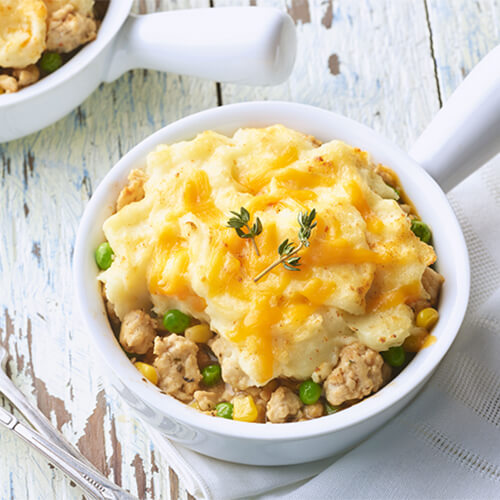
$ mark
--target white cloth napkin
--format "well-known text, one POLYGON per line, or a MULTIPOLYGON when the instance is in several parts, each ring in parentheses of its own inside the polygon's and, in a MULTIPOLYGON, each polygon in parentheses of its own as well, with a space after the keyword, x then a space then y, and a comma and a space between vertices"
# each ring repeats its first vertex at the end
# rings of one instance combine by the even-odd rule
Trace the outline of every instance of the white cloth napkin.
POLYGON ((470 253, 472 278, 471 298, 466 318, 456 341, 431 380, 413 402, 387 425, 354 449, 339 457, 309 464, 272 468, 236 465, 205 457, 170 442, 151 430, 154 441, 178 475, 182 483, 195 498, 213 500, 260 496, 266 499, 302 500, 307 499, 354 498, 385 499, 500 499, 500 155, 452 191, 449 198, 463 229, 470 253))

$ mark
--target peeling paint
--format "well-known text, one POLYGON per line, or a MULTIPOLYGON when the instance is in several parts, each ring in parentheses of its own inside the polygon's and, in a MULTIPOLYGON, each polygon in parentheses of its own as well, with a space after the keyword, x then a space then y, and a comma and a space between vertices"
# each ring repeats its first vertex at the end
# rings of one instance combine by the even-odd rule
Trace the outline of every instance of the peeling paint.
POLYGON ((88 174, 88 172, 84 172, 84 173, 81 184, 82 188, 84 188, 86 192, 87 198, 90 199, 92 195, 93 191, 92 190, 92 183, 88 174))
POLYGON ((123 150, 122 148, 121 139, 119 135, 117 139, 118 148, 118 152, 120 159, 123 155, 123 150))
POLYGON ((86 115, 82 108, 79 106, 76 111, 75 118, 75 122, 77 126, 81 127, 85 126, 86 122, 86 115))
POLYGON ((138 498, 142 500, 146 497, 146 478, 145 474, 143 461, 139 454, 135 454, 133 461, 131 463, 135 470, 135 476, 137 487, 137 492, 138 498))
POLYGON ((330 29, 332 25, 333 19, 333 0, 328 0, 326 3, 326 8, 322 18, 321 21, 322 24, 325 28, 330 29))
POLYGON ((110 468, 112 469, 113 473, 114 482, 121 486, 122 484, 122 449, 121 444, 117 438, 115 418, 112 418, 111 423, 110 437, 111 439, 111 445, 113 452, 110 458, 110 468))
POLYGON ((28 150, 28 152, 24 154, 23 165, 23 172, 24 184, 26 188, 28 184, 28 177, 33 175, 35 161, 35 157, 33 153, 32 152, 28 150))
POLYGON ((24 359, 24 355, 19 352, 19 348, 17 343, 15 343, 16 361, 16 365, 18 373, 23 371, 25 366, 24 359))
POLYGON ((106 459, 105 443, 104 422, 106 411, 106 397, 103 389, 97 394, 96 401, 96 405, 92 413, 88 418, 85 427, 83 436, 78 440, 77 445, 79 449, 87 458, 90 462, 106 475, 110 472, 106 459))
POLYGON ((155 474, 159 472, 156 462, 155 454, 153 450, 151 450, 150 459, 151 464, 150 473, 151 473, 150 480, 150 490, 151 498, 155 498, 154 476, 155 474))
POLYGON ((339 58, 337 54, 331 54, 328 60, 328 65, 330 73, 335 76, 336 75, 340 74, 340 63, 339 58))
POLYGON ((168 471, 169 473, 170 496, 171 500, 175 500, 178 498, 179 494, 179 482, 178 477, 174 471, 169 467, 168 471))
POLYGON ((5 179, 6 175, 10 175, 11 173, 11 161, 10 157, 6 157, 3 151, 1 155, 2 159, 2 178, 5 179))
POLYGON ((39 242, 33 242, 32 249, 32 254, 36 259, 38 263, 39 264, 40 264, 41 256, 41 251, 39 242))
POLYGON ((303 24, 310 23, 311 19, 308 0, 291 0, 291 2, 287 4, 287 11, 294 21, 296 25, 300 22, 303 24))
POLYGON ((26 334, 28 346, 28 352, 29 356, 28 367, 33 383, 33 392, 36 397, 38 407, 50 421, 50 415, 52 411, 55 413, 56 419, 56 426, 60 431, 63 425, 71 421, 71 415, 67 410, 63 400, 49 393, 45 382, 36 376, 34 370, 32 350, 32 343, 33 339, 32 332, 32 324, 30 319, 28 319, 27 324, 26 334))
POLYGON ((4 348, 8 350, 10 337, 14 334, 14 327, 13 320, 8 311, 5 307, 4 311, 5 327, 5 335, 1 335, 4 333, 4 329, 0 329, 0 343, 4 348))
POLYGON ((155 455, 154 451, 151 451, 151 473, 158 473, 159 471, 159 469, 156 463, 155 455))
MULTIPOLYGON (((9 353, 9 343, 10 339, 14 334, 14 325, 13 320, 9 313, 5 307, 4 311, 5 325, 5 330, 0 329, 0 343, 9 353)), ((11 372, 10 367, 8 362, 6 368, 6 372, 9 377, 11 376, 11 372)))

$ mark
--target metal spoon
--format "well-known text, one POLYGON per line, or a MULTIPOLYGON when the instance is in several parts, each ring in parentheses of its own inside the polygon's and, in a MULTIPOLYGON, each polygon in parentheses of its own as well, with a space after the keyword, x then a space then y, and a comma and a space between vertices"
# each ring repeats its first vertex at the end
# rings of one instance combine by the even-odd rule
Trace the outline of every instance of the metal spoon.
POLYGON ((57 431, 39 409, 31 405, 22 393, 13 383, 5 372, 7 359, 7 351, 0 345, 0 391, 6 397, 18 408, 28 421, 38 432, 34 431, 22 423, 13 415, 0 407, 0 423, 12 430, 30 445, 37 449, 54 464, 87 492, 96 498, 106 500, 135 500, 134 496, 119 487, 104 476, 76 449, 57 431))

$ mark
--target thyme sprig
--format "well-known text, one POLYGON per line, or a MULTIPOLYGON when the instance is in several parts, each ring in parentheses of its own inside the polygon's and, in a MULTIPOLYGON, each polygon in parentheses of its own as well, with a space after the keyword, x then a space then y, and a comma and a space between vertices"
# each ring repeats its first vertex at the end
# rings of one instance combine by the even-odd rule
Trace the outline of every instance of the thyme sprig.
POLYGON ((286 239, 279 245, 278 250, 280 258, 265 269, 254 278, 254 282, 258 281, 269 272, 280 264, 283 264, 284 268, 291 271, 300 271, 300 261, 301 257, 296 255, 301 249, 310 245, 309 239, 312 231, 318 223, 314 220, 316 216, 316 210, 312 208, 311 212, 300 212, 298 216, 298 220, 300 228, 298 233, 298 237, 300 242, 298 245, 286 239))
POLYGON ((234 217, 229 218, 227 222, 227 227, 234 228, 239 237, 245 239, 251 239, 257 256, 261 256, 255 240, 255 237, 261 233, 263 228, 262 224, 258 216, 250 228, 250 213, 244 207, 240 207, 240 212, 230 211, 230 212, 234 217), (243 231, 245 227, 248 232, 243 231))
POLYGON ((309 247, 309 240, 312 230, 317 226, 317 222, 313 222, 316 216, 316 210, 312 209, 310 213, 304 212, 300 212, 298 217, 298 221, 300 226, 299 234, 298 235, 301 242, 305 247, 309 247))
POLYGON ((287 257, 282 263, 285 269, 292 271, 299 271, 301 263, 300 262, 300 257, 294 255, 299 249, 298 247, 296 248, 295 244, 286 239, 278 246, 278 252, 281 258, 287 257))

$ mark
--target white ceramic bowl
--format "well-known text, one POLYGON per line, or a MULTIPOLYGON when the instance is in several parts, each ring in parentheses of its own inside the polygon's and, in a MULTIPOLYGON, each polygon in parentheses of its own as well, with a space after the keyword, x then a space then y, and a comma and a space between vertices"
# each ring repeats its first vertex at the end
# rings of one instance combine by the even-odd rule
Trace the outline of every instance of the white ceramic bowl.
POLYGON ((191 75, 214 80, 255 85, 271 85, 286 80, 293 67, 296 50, 295 28, 292 19, 285 13, 273 8, 235 7, 178 10, 138 16, 129 15, 133 0, 111 0, 95 41, 88 44, 58 70, 32 85, 12 94, 0 95, 0 143, 21 137, 55 122, 76 107, 104 81, 109 83, 131 68, 144 68, 191 75))
POLYGON ((81 309, 94 343, 113 373, 112 379, 118 391, 143 419, 168 437, 202 453, 230 461, 254 464, 286 464, 316 460, 330 455, 356 443, 394 415, 411 399, 427 380, 449 348, 460 326, 467 304, 469 288, 469 269, 467 253, 461 230, 444 194, 434 180, 406 154, 366 127, 344 117, 314 107, 282 102, 256 102, 221 107, 202 112, 180 120, 151 135, 123 157, 102 181, 89 203, 82 219, 77 238, 74 260, 75 283, 81 309), (262 127, 279 123, 326 141, 339 139, 371 153, 375 161, 383 163, 396 171, 408 195, 414 202, 422 218, 432 226, 440 271, 445 277, 440 306, 440 320, 433 333, 437 339, 436 343, 421 351, 401 374, 376 394, 337 414, 305 422, 263 425, 224 420, 204 415, 162 393, 152 384, 146 383, 121 349, 110 328, 96 278, 98 270, 94 260, 94 249, 103 240, 102 223, 113 212, 116 199, 131 169, 144 166, 146 155, 159 144, 191 139, 198 133, 209 129, 230 135, 241 127, 262 127))
POLYGON ((256 102, 226 106, 205 111, 180 120, 153 134, 124 156, 111 170, 96 190, 86 209, 78 232, 74 257, 75 286, 81 310, 94 344, 109 366, 116 389, 141 418, 169 438, 207 455, 240 463, 264 465, 292 464, 324 458, 356 444, 401 410, 427 381, 451 345, 461 324, 467 305, 470 281, 468 255, 460 227, 443 191, 423 167, 448 189, 498 151, 500 108, 500 48, 497 48, 475 68, 426 130, 410 152, 416 161, 367 127, 339 115, 313 107, 283 102, 256 102), (439 307, 440 319, 433 332, 437 342, 420 351, 402 373, 377 393, 340 413, 309 421, 283 424, 258 424, 239 422, 207 416, 160 392, 158 388, 146 382, 124 354, 110 328, 97 281, 98 270, 94 260, 94 250, 103 239, 102 224, 113 212, 117 197, 131 169, 144 166, 146 155, 159 144, 191 139, 198 133, 209 129, 230 135, 241 127, 262 127, 279 123, 326 141, 340 139, 371 153, 373 158, 395 170, 422 218, 432 226, 439 268, 445 279, 439 307))

